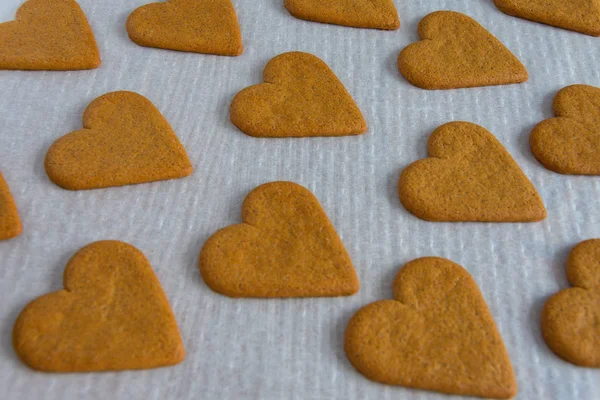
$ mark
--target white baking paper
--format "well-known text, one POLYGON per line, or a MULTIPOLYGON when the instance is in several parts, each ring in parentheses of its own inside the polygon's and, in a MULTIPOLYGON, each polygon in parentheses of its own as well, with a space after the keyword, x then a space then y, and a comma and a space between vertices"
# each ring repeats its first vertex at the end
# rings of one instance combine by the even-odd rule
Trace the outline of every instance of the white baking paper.
MULTIPOLYGON (((235 0, 246 52, 240 57, 224 57, 142 48, 128 40, 124 24, 130 12, 149 0, 79 0, 96 35, 103 62, 99 70, 70 72, 34 72, 0 71, 0 167, 13 192, 25 227, 20 237, 0 243, 0 398, 7 400, 144 399, 446 399, 442 394, 374 384, 355 371, 343 353, 343 334, 349 318, 363 305, 392 296, 391 282, 401 266, 414 258, 432 255, 446 257, 464 266, 479 284, 508 349, 519 384, 518 399, 600 399, 600 371, 576 367, 559 359, 546 346, 540 334, 540 310, 550 295, 568 286, 563 267, 570 248, 582 240, 600 236, 600 178, 565 176, 544 169, 531 154, 527 141, 533 125, 552 116, 551 102, 558 89, 576 82, 600 86, 600 39, 507 16, 495 8, 492 0, 395 0, 403 26, 397 31, 366 30, 307 22, 293 18, 283 7, 283 0, 235 0), (76 374, 34 373, 17 358, 11 344, 11 329, 22 307, 39 295, 61 289, 64 264, 82 246, 101 239, 117 239, 131 243, 147 255, 166 292, 180 326, 187 353, 185 361, 176 367, 134 372, 76 374), (210 234, 227 225, 240 222, 240 205, 246 194, 260 184, 275 180, 292 180, 315 192, 345 243, 362 283, 358 295, 344 298, 272 300, 231 299, 212 292, 201 279, 197 266, 199 250, 210 234), (426 139, 437 126, 458 119, 480 124, 495 134, 534 183, 549 210, 544 222, 524 224, 431 223, 415 218, 398 203, 397 180, 403 167, 426 155, 426 139), (184 179, 119 188, 74 192, 63 190, 49 181, 43 169, 44 155, 52 142, 63 134, 81 128, 81 113, 93 98, 114 90, 133 90, 149 98, 171 123, 194 163, 195 174, 184 179), (242 134, 229 120, 228 111, 233 95, 244 87, 261 82, 263 67, 272 57, 293 49, 317 54, 333 69, 359 105, 370 127, 367 134, 356 137, 288 139, 257 139, 242 134), (427 91, 411 86, 396 69, 398 51, 417 39, 417 23, 428 13, 447 8, 473 16, 522 60, 531 75, 527 84, 444 91, 427 91)), ((0 0, 0 19, 11 20, 21 0, 0 0)))

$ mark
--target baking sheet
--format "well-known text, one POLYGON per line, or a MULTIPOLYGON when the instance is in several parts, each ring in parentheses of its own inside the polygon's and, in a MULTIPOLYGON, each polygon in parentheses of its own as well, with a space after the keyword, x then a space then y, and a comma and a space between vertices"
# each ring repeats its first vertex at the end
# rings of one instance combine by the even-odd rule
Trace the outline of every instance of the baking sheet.
MULTIPOLYGON (((0 71, 0 167, 13 191, 25 227, 22 236, 0 244, 0 396, 4 399, 315 399, 444 399, 444 395, 375 384, 356 372, 343 354, 343 333, 350 316, 367 303, 392 297, 391 283, 400 266, 414 258, 431 255, 446 257, 464 266, 475 278, 492 312, 512 360, 519 386, 518 399, 597 399, 600 394, 600 371, 575 367, 554 355, 540 338, 540 309, 551 294, 568 287, 563 267, 570 248, 582 240, 600 236, 600 178, 564 176, 545 170, 533 157, 528 146, 529 132, 536 123, 552 116, 551 102, 558 89, 576 82, 600 86, 600 39, 507 16, 495 8, 492 0, 395 0, 402 24, 400 31, 384 32, 305 22, 289 16, 281 0, 234 0, 244 38, 245 54, 235 58, 174 52, 140 47, 129 41, 124 26, 128 13, 148 0, 79 0, 96 36, 104 63, 98 70, 71 72, 30 72, 0 71), (48 374, 33 372, 17 359, 11 344, 11 328, 22 306, 39 295, 62 288, 62 274, 66 261, 82 246, 101 239, 117 239, 131 243, 146 253, 174 309, 187 350, 187 359, 178 366, 147 371, 85 374, 48 374), (346 244, 361 281, 360 293, 344 299, 234 300, 214 293, 202 282, 197 266, 199 250, 210 234, 227 225, 240 222, 240 204, 247 193, 257 185, 274 180, 292 180, 314 191, 346 244), (397 181, 401 168, 426 155, 426 139, 437 126, 456 119, 478 123, 496 135, 537 187, 547 206, 548 218, 539 224, 431 223, 412 217, 398 202, 397 181), (135 90, 152 100, 174 127, 196 169, 190 178, 134 186, 79 192, 66 191, 51 183, 43 170, 43 157, 50 144, 61 135, 81 127, 81 113, 92 99, 113 90, 135 90), (231 99, 241 88, 261 82, 263 65, 275 55, 292 50, 308 51, 322 58, 341 79, 362 110, 369 125, 368 133, 358 137, 272 140, 247 137, 232 125, 227 115, 231 99), (508 46, 529 69, 527 84, 446 91, 425 91, 412 86, 399 75, 395 61, 400 50, 417 39, 417 22, 430 11, 452 9, 472 16, 508 46)), ((21 0, 1 0, 1 21, 11 20, 21 0)))

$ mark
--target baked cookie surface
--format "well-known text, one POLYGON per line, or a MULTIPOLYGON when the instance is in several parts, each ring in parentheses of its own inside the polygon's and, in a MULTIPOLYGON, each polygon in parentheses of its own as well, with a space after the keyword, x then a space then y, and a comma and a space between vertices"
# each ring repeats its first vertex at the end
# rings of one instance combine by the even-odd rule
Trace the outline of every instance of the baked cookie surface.
POLYGON ((552 351, 565 360, 579 366, 600 368, 600 303, 600 239, 591 239, 580 243, 572 249, 567 260, 566 274, 569 282, 573 287, 561 291, 550 298, 546 303, 542 312, 541 325, 544 339, 552 351))
POLYGON ((392 0, 285 0, 284 3, 286 8, 294 17, 306 20, 360 28, 372 28, 386 30, 394 30, 400 28, 400 23, 395 5, 392 0))
POLYGON ((475 124, 467 122, 450 122, 439 127, 430 136, 428 143, 429 157, 410 164, 401 173, 398 186, 400 200, 406 209, 419 218, 431 221, 512 222, 526 222, 539 221, 546 218, 546 210, 541 198, 535 188, 500 142, 487 130, 475 124))
POLYGON ((231 56, 241 55, 243 51, 242 38, 235 10, 230 0, 167 0, 169 1, 151 3, 140 7, 133 11, 128 18, 126 26, 130 39, 134 42, 142 46, 182 51, 231 56))
POLYGON ((28 0, 18 9, 15 20, 0 24, 0 69, 23 70, 81 70, 97 68, 101 63, 99 52, 93 33, 85 15, 76 1, 72 0, 28 0))
POLYGON ((83 129, 69 133, 56 141, 49 149, 45 158, 45 169, 50 179, 59 186, 71 190, 82 190, 143 183, 184 177, 190 175, 193 169, 185 150, 169 124, 159 111, 148 99, 134 92, 119 91, 109 93, 99 97, 90 103, 83 114, 83 129))
POLYGON ((249 193, 242 206, 242 224, 226 227, 208 238, 201 251, 199 261, 200 272, 207 285, 216 292, 232 297, 318 297, 351 295, 359 291, 359 281, 349 256, 341 240, 315 196, 308 189, 291 182, 272 182, 260 186, 249 193))
POLYGON ((401 51, 398 58, 398 66, 401 73, 411 84, 424 89, 447 89, 509 84, 526 82, 529 74, 523 65, 503 44, 471 17, 457 12, 449 11, 437 11, 426 16, 419 22, 418 33, 422 40, 411 44, 401 51))
POLYGON ((8 186, 1 171, 0 173, 0 240, 5 240, 13 238, 21 234, 22 230, 22 225, 15 202, 8 186))
POLYGON ((247 135, 258 137, 290 137, 358 135, 367 131, 367 125, 360 110, 344 86, 326 64, 319 58, 311 54, 300 52, 288 52, 275 57, 265 67, 263 77, 265 83, 251 86, 242 90, 234 97, 230 109, 230 120, 247 135))
POLYGON ((30 368, 50 372, 82 372, 153 368, 177 364, 184 359, 185 353, 176 321, 166 297, 148 261, 142 253, 131 245, 116 241, 103 241, 90 244, 76 253, 66 266, 64 273, 64 289, 40 297, 28 304, 18 317, 13 330, 13 343, 16 353, 30 368))
POLYGON ((442 393, 504 399, 512 398, 517 393, 517 386, 509 357, 497 328, 477 285, 468 272, 459 265, 446 259, 435 257, 426 257, 411 261, 398 272, 393 284, 394 300, 385 300, 372 303, 360 309, 349 321, 345 335, 345 352, 352 365, 369 379, 386 384, 437 391, 442 393))
POLYGON ((530 146, 535 157, 547 168, 553 171, 564 174, 593 175, 600 175, 600 88, 587 85, 573 85, 561 89, 554 98, 553 107, 556 117, 545 120, 538 124, 532 131, 530 137, 530 146))
POLYGON ((600 36, 600 0, 495 0, 496 7, 507 14, 557 27, 582 33, 594 36, 600 36))

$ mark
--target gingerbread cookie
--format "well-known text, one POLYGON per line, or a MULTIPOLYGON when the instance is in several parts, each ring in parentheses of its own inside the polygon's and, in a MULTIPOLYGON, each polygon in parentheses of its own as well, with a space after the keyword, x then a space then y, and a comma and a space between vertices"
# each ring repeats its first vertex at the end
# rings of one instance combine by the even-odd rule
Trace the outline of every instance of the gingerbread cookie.
POLYGON ((93 33, 83 12, 77 2, 73 0, 28 0, 18 9, 15 20, 0 24, 0 69, 23 70, 81 70, 97 68, 101 62, 99 53, 93 33))
POLYGON ((600 0, 495 0, 496 7, 507 14, 518 17, 590 35, 596 36, 600 36, 600 0))
POLYGON ((461 13, 449 11, 438 11, 425 16, 419 24, 418 31, 422 41, 411 44, 402 51, 398 58, 398 66, 401 73, 411 84, 424 89, 447 89, 519 83, 527 81, 528 73, 523 65, 500 41, 473 19, 461 13))
POLYGON ((400 199, 405 208, 419 218, 432 221, 527 222, 543 220, 546 216, 546 211, 543 203, 535 188, 510 155, 490 132, 480 126, 466 122, 451 122, 441 126, 432 133, 428 141, 429 158, 412 163, 402 171, 399 181, 399 193, 400 199))
POLYGON ((161 114, 149 100, 135 92, 119 91, 106 94, 96 99, 88 106, 83 115, 83 123, 84 129, 69 133, 58 140, 48 150, 45 160, 45 169, 50 179, 58 185, 66 189, 79 190, 134 184, 185 177, 191 174, 193 170, 185 150, 170 126, 161 114))
POLYGON ((573 288, 565 289, 554 295, 548 300, 543 309, 541 321, 543 337, 550 349, 560 357, 572 363, 580 366, 600 368, 600 239, 592 239, 583 242, 574 247, 568 257, 566 271, 568 279, 573 288))
POLYGON ((148 261, 142 253, 131 245, 116 241, 101 241, 86 246, 69 261, 64 272, 64 289, 38 298, 26 306, 17 319, 13 332, 13 343, 16 352, 25 363, 34 369, 52 372, 81 372, 155 368, 179 363, 186 357, 175 318, 160 285, 148 261))
POLYGON ((382 383, 436 391, 453 394, 505 399, 513 397, 518 390, 509 357, 497 328, 476 283, 465 269, 449 260, 435 257, 426 257, 409 262, 400 270, 393 283, 394 299, 375 302, 362 308, 351 319, 345 332, 345 352, 352 365, 367 378, 382 383))
POLYGON ((13 238, 21 234, 22 231, 22 227, 16 206, 9 188, 1 172, 0 173, 0 240, 5 240, 13 238))
POLYGON ((233 100, 230 110, 231 121, 246 134, 257 137, 291 137, 356 135, 366 132, 367 126, 360 110, 341 82, 322 60, 311 54, 300 52, 288 52, 273 58, 267 65, 264 71, 264 83, 246 88, 237 94, 233 100))
POLYGON ((600 88, 584 85, 573 85, 564 88, 559 91, 554 100, 553 106, 556 117, 541 122, 533 130, 530 137, 530 143, 533 154, 548 169, 565 174, 600 175, 600 88))
POLYGON ((214 291, 232 297, 318 297, 351 295, 359 291, 359 282, 351 261, 338 235, 315 196, 306 188, 291 182, 272 182, 260 186, 249 193, 242 206, 242 223, 222 229, 209 238, 202 248, 199 260, 200 271, 204 280, 214 291))
POLYGON ((152 47, 182 51, 232 56, 242 55, 243 49, 241 34, 235 10, 230 0, 168 0, 164 2, 157 2, 142 6, 132 12, 127 21, 127 29, 130 39, 141 46, 152 47))
POLYGON ((284 4, 288 11, 296 18, 312 21, 361 28, 371 28, 387 30, 394 30, 399 29, 400 25, 397 11, 392 0, 332 0, 328 1, 316 0, 285 0, 284 4))

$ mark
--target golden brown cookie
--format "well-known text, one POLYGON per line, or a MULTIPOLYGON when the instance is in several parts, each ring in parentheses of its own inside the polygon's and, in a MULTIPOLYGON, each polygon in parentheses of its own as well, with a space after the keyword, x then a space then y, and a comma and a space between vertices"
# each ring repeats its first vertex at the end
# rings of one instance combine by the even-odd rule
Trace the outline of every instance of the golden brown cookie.
POLYGON ((505 13, 514 16, 586 34, 596 36, 600 36, 600 0, 495 0, 496 6, 505 13))
POLYGON ((518 390, 509 357, 497 328, 477 285, 468 272, 459 265, 443 258, 427 257, 411 261, 400 270, 393 283, 394 300, 384 300, 369 304, 361 309, 351 318, 345 333, 345 351, 349 360, 358 371, 370 379, 382 383, 436 391, 453 394, 505 399, 513 397, 518 390))
POLYGON ((600 368, 600 239, 592 239, 583 242, 574 247, 568 257, 566 270, 568 279, 573 288, 565 289, 554 295, 548 300, 543 309, 541 321, 543 337, 552 351, 562 358, 574 364, 586 367, 600 368))
POLYGON ((530 137, 530 143, 533 154, 546 168, 563 174, 600 175, 600 88, 586 85, 573 85, 564 88, 559 91, 554 100, 553 106, 556 117, 542 121, 533 130, 530 137))
POLYGON ((93 33, 83 12, 77 2, 72 0, 28 0, 18 9, 15 20, 0 24, 0 69, 23 70, 80 70, 97 68, 101 62, 99 53, 93 33))
POLYGON ((419 24, 418 32, 422 40, 406 47, 398 56, 398 66, 401 73, 411 84, 424 89, 447 89, 519 83, 527 81, 528 73, 523 65, 500 41, 473 19, 461 13, 449 11, 436 11, 424 17, 419 24))
POLYGON ((399 181, 399 193, 400 199, 405 208, 419 218, 432 221, 529 222, 543 220, 546 216, 546 209, 537 191, 510 155, 490 132, 480 126, 466 122, 451 122, 441 126, 432 133, 428 141, 429 157, 412 163, 402 171, 399 181))
POLYGON ((399 29, 400 25, 397 11, 392 0, 331 0, 327 1, 319 0, 285 0, 284 4, 287 9, 294 17, 306 20, 360 28, 371 28, 387 30, 394 30, 399 29))
POLYGON ((148 261, 142 253, 131 245, 116 241, 101 241, 86 246, 73 256, 64 270, 64 289, 40 297, 27 305, 18 317, 13 330, 13 343, 16 352, 25 363, 34 369, 52 372, 81 372, 155 368, 179 363, 186 357, 175 318, 160 285, 148 261))
POLYGON ((291 182, 272 182, 260 186, 249 193, 242 206, 242 223, 222 229, 210 237, 201 250, 199 261, 200 272, 207 285, 217 292, 232 297, 318 297, 351 295, 359 291, 359 282, 351 261, 338 235, 315 196, 306 188, 291 182))
POLYGON ((83 115, 83 129, 67 134, 56 141, 47 152, 45 160, 45 169, 50 179, 63 188, 73 190, 91 189, 142 183, 184 177, 190 175, 193 170, 185 150, 167 121, 150 101, 137 93, 121 91, 106 94, 96 99, 88 106, 83 115))
POLYGON ((366 132, 367 126, 360 110, 344 86, 324 62, 316 56, 301 52, 288 52, 273 58, 266 66, 264 72, 264 83, 246 88, 239 92, 232 101, 230 112, 231 121, 246 134, 257 137, 291 137, 356 135, 366 132))
POLYGON ((16 205, 8 186, 1 172, 0 173, 0 240, 5 240, 13 238, 21 234, 22 228, 16 205))
POLYGON ((232 56, 242 55, 243 49, 241 34, 235 10, 230 0, 168 0, 164 2, 157 2, 142 6, 132 12, 127 21, 127 29, 130 39, 141 46, 152 47, 182 51, 232 56))

